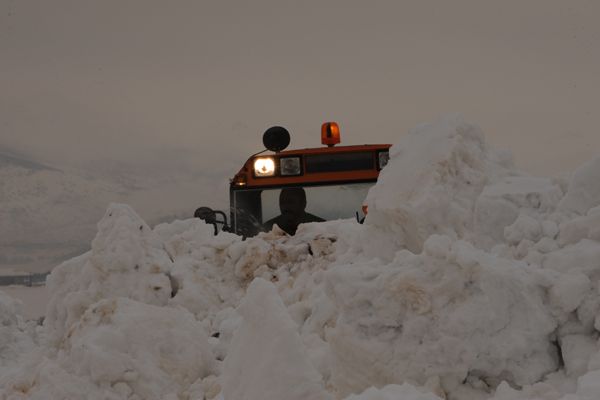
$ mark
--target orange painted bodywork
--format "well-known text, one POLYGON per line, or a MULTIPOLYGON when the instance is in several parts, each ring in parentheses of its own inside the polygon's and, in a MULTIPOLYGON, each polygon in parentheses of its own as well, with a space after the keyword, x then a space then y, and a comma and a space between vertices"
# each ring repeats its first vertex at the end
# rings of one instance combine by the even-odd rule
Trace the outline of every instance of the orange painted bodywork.
POLYGON ((255 155, 247 160, 244 165, 240 170, 231 180, 231 187, 237 189, 246 189, 264 187, 295 185, 315 185, 339 182, 350 182, 373 181, 377 179, 380 171, 377 168, 377 161, 376 159, 378 151, 384 151, 390 148, 391 144, 378 144, 376 145, 364 145, 311 148, 285 151, 277 153, 255 155), (319 172, 307 173, 305 164, 306 156, 313 155, 350 153, 355 152, 372 152, 375 161, 373 169, 333 172, 319 172), (284 176, 262 177, 255 177, 253 171, 253 165, 256 158, 266 157, 281 158, 279 157, 302 156, 302 168, 303 174, 299 176, 284 176))

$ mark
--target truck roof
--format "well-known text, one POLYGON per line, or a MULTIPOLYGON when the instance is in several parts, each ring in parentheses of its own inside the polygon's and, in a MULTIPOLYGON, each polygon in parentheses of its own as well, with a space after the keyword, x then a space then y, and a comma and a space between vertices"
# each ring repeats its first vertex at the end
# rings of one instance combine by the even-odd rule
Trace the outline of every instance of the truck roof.
POLYGON ((381 168, 378 154, 387 152, 391 144, 364 144, 363 145, 335 146, 298 149, 281 151, 277 153, 257 154, 250 157, 239 171, 231 180, 231 189, 236 190, 280 186, 300 186, 319 185, 337 183, 365 182, 377 180, 381 168), (301 166, 299 175, 287 176, 279 174, 278 167, 280 159, 298 157, 301 166), (273 159, 276 169, 272 176, 257 176, 254 171, 254 164, 257 159, 269 159, 273 159))

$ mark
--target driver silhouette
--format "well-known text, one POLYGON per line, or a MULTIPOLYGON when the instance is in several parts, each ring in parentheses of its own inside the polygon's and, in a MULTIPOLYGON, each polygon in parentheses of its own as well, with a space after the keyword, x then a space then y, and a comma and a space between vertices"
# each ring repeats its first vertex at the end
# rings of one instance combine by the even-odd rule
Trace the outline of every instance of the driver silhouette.
POLYGON ((290 235, 294 235, 299 224, 311 222, 321 222, 326 220, 305 211, 307 203, 306 194, 303 188, 297 187, 293 188, 285 188, 281 190, 279 198, 279 203, 281 215, 266 221, 263 225, 266 231, 271 231, 274 224, 278 225, 283 230, 290 235))

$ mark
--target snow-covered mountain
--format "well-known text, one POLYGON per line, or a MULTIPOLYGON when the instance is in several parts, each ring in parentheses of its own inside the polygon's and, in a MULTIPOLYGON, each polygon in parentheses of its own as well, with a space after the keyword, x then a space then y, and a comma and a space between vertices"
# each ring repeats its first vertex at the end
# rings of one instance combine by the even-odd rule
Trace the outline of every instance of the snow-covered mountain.
POLYGON ((95 230, 95 225, 112 194, 118 191, 118 187, 107 182, 87 179, 67 171, 45 165, 29 159, 5 152, 0 152, 0 240, 2 251, 0 258, 0 267, 18 269, 49 269, 55 262, 85 249, 95 230))
MULTIPOLYGON (((134 204, 141 214, 151 223, 187 217, 192 214, 195 207, 205 204, 214 205, 219 196, 213 191, 215 184, 202 177, 188 175, 172 177, 165 174, 160 177, 138 175, 127 170, 127 166, 107 166, 103 169, 81 170, 49 166, 28 157, 6 150, 0 150, 0 274, 26 271, 33 272, 47 271, 67 258, 81 253, 87 249, 96 231, 96 224, 110 203, 123 202, 134 204)), ((221 189, 223 193, 221 197, 225 198, 226 191, 221 189)))

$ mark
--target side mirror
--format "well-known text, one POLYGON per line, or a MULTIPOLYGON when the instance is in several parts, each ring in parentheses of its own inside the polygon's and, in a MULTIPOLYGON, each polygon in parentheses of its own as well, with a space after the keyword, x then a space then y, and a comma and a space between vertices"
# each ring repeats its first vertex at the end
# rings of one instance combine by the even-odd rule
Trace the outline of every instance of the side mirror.
POLYGON ((207 223, 211 224, 215 224, 216 222, 216 215, 215 211, 208 207, 200 207, 195 210, 194 215, 195 218, 198 218, 203 220, 207 223))
POLYGON ((289 145, 290 141, 290 135, 288 131, 284 128, 280 126, 273 126, 265 131, 263 135, 263 143, 266 149, 275 152, 279 152, 285 149, 289 145))
POLYGON ((198 207, 194 213, 194 217, 203 220, 208 224, 212 224, 214 227, 214 234, 216 235, 218 232, 217 224, 222 224, 222 231, 228 231, 230 230, 227 222, 227 218, 224 212, 220 211, 215 211, 208 207, 198 207), (222 221, 217 219, 217 215, 221 215, 223 219, 222 221))

